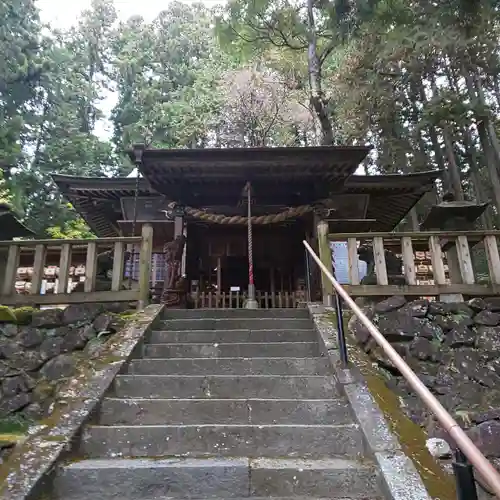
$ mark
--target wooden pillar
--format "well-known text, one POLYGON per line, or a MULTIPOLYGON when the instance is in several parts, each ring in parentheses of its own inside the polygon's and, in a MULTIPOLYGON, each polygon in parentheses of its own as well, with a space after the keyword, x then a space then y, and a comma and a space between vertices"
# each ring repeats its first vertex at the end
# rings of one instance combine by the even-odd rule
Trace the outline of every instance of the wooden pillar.
POLYGON ((149 304, 150 284, 151 265, 153 242, 153 226, 149 223, 147 223, 142 226, 142 239, 140 252, 139 269, 139 294, 138 309, 142 310, 149 304))
POLYGON ((276 292, 275 277, 275 269, 276 268, 272 267, 270 269, 270 286, 271 290, 270 291, 273 296, 276 292))
MULTIPOLYGON (((176 216, 174 220, 174 239, 184 234, 187 237, 187 231, 184 227, 184 221, 182 216, 176 216)), ((186 272, 186 263, 187 245, 187 241, 185 246, 184 246, 182 258, 181 263, 181 276, 184 276, 186 272)))
POLYGON ((221 256, 217 257, 217 292, 220 293, 221 293, 222 283, 221 259, 221 256))
MULTIPOLYGON (((316 226, 317 230, 317 234, 319 251, 319 257, 328 270, 332 270, 332 256, 328 238, 328 222, 323 220, 319 219, 316 226)), ((333 293, 333 286, 323 272, 321 272, 322 293, 323 303, 330 306, 333 293)))

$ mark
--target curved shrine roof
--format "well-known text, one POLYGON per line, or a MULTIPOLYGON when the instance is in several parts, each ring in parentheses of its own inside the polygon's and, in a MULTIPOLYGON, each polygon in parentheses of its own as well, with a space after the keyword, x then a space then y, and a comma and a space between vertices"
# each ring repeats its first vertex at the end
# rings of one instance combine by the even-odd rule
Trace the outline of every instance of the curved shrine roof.
MULTIPOLYGON (((374 231, 391 231, 427 191, 431 190, 435 180, 441 176, 441 171, 430 171, 420 173, 401 175, 386 175, 368 176, 352 175, 336 189, 338 194, 369 194, 366 218, 375 220, 370 229, 374 231)), ((135 196, 136 179, 123 177, 117 178, 94 178, 53 175, 53 179, 63 194, 82 215, 95 233, 102 237, 112 237, 120 234, 118 221, 122 218, 120 198, 135 196)), ((239 191, 224 196, 224 189, 220 186, 212 193, 209 182, 205 189, 205 196, 236 200, 240 196, 239 191)), ((139 180, 139 193, 140 197, 161 196, 158 192, 151 188, 147 179, 143 178, 139 180)), ((341 225, 337 228, 339 232, 348 232, 341 225)), ((300 196, 295 195, 298 203, 300 204, 300 196)), ((272 190, 268 189, 269 195, 272 199, 272 190)), ((191 190, 191 199, 196 199, 191 190)), ((286 188, 281 191, 286 196, 286 188)), ((255 195, 259 200, 259 191, 255 195)), ((311 189, 309 196, 314 195, 311 189)))

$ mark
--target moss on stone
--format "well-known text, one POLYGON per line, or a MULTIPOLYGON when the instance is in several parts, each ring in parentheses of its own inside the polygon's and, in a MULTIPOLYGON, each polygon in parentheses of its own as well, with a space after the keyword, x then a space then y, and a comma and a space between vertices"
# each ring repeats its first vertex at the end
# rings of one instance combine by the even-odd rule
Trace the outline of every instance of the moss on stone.
POLYGON ((43 437, 45 441, 56 442, 62 442, 66 440, 67 439, 65 436, 59 435, 48 435, 43 437))
POLYGON ((118 314, 120 315, 116 316, 116 321, 122 322, 123 323, 131 321, 134 321, 137 317, 137 315, 135 314, 118 314))
MULTIPOLYGON (((386 381, 381 371, 374 366, 368 355, 364 353, 360 347, 356 345, 354 338, 349 333, 347 322, 344 318, 344 329, 349 350, 349 359, 361 372, 371 394, 377 403, 392 431, 397 437, 406 455, 411 459, 420 475, 431 497, 441 500, 454 500, 456 496, 455 487, 452 477, 443 470, 440 465, 429 453, 425 445, 427 437, 426 431, 408 418, 401 409, 398 396, 386 385, 386 381)), ((336 318, 333 314, 330 318, 336 326, 336 318)))
POLYGON ((0 305, 0 323, 16 323, 17 319, 15 314, 13 310, 9 307, 8 306, 0 305))
POLYGON ((130 323, 134 321, 139 317, 137 311, 132 310, 128 310, 121 313, 112 313, 112 320, 110 326, 113 330, 118 331, 122 329, 130 323))
POLYGON ((95 360, 93 360, 93 367, 97 369, 102 369, 109 365, 110 365, 117 362, 122 361, 125 359, 123 356, 119 356, 110 354, 110 355, 101 356, 95 360))
POLYGON ((37 310, 37 309, 27 306, 17 308, 12 311, 15 315, 17 324, 22 325, 27 325, 31 322, 33 315, 37 310))
POLYGON ((41 379, 37 384, 33 391, 33 395, 37 401, 42 401, 47 399, 53 396, 55 392, 55 385, 47 380, 41 379))
POLYGON ((24 434, 32 423, 22 416, 16 415, 12 416, 6 417, 0 419, 0 435, 13 434, 24 434))
POLYGON ((22 442, 26 437, 26 434, 22 433, 0 433, 0 447, 5 447, 12 446, 18 443, 18 442, 22 442))

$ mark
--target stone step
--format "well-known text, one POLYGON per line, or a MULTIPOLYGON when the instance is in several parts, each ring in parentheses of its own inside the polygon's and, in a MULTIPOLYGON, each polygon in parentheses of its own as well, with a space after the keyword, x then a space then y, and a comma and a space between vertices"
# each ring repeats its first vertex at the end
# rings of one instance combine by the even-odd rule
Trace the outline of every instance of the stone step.
POLYGON ((202 375, 258 375, 262 374, 271 375, 331 375, 331 368, 326 358, 289 358, 253 358, 249 359, 239 358, 187 358, 165 359, 160 358, 138 359, 131 361, 128 367, 128 374, 157 375, 189 375, 193 374, 202 375))
POLYGON ((273 460, 259 459, 250 461, 246 458, 208 459, 186 459, 170 458, 158 460, 138 459, 101 459, 85 460, 69 464, 61 468, 56 477, 54 494, 50 497, 63 500, 169 500, 174 498, 199 499, 207 498, 216 499, 230 498, 234 499, 263 500, 272 492, 273 500, 314 500, 314 496, 340 500, 355 499, 374 500, 378 495, 376 476, 370 466, 356 461, 341 459, 317 460, 273 460))
POLYGON ((115 378, 114 385, 115 396, 119 398, 151 398, 174 399, 233 399, 244 398, 275 399, 329 399, 338 397, 339 391, 334 378, 325 376, 288 376, 246 375, 242 376, 228 375, 211 375, 207 376, 193 375, 180 376, 172 375, 120 375, 115 378))
POLYGON ((249 319, 258 318, 256 319, 279 318, 310 318, 309 311, 305 308, 277 308, 273 309, 260 309, 256 310, 238 309, 191 309, 187 310, 183 309, 165 309, 163 315, 164 320, 173 319, 211 319, 226 318, 249 319))
POLYGON ((183 343, 208 343, 212 342, 227 343, 235 342, 240 343, 273 342, 317 342, 317 336, 313 329, 295 330, 243 330, 218 330, 166 331, 157 330, 150 333, 149 342, 153 344, 170 343, 180 342, 183 343))
POLYGON ((375 496, 379 494, 379 481, 374 466, 343 458, 332 458, 325 460, 281 459, 261 459, 252 460, 250 474, 250 495, 265 497, 291 497, 307 495, 330 498, 347 497, 367 500, 367 496, 375 496))
POLYGON ((185 330, 237 330, 241 329, 258 330, 280 329, 285 330, 290 330, 311 329, 313 325, 312 320, 308 318, 302 318, 275 317, 271 318, 206 318, 184 319, 174 319, 164 320, 159 323, 159 329, 172 331, 185 330))
POLYGON ((316 342, 287 342, 265 343, 184 343, 162 344, 149 344, 144 346, 144 358, 226 358, 230 357, 239 358, 266 357, 314 357, 320 355, 319 344, 316 342))
POLYGON ((100 425, 158 425, 166 423, 170 425, 220 424, 243 425, 249 424, 258 425, 276 424, 289 425, 297 424, 310 425, 348 424, 353 422, 353 417, 348 403, 343 400, 290 400, 244 399, 235 400, 219 399, 177 399, 128 399, 106 398, 101 405, 100 417, 99 421, 100 425))
POLYGON ((159 425, 152 426, 140 425, 138 426, 88 426, 82 434, 81 451, 86 458, 148 457, 171 457, 175 456, 196 458, 205 457, 221 457, 278 458, 283 457, 320 458, 340 456, 357 457, 364 455, 364 443, 362 434, 357 425, 325 425, 321 426, 293 425, 159 425))

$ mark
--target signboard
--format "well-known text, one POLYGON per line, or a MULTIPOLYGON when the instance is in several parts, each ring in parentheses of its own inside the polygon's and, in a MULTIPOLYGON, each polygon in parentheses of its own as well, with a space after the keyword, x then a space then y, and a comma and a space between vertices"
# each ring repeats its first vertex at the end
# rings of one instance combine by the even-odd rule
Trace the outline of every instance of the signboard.
MULTIPOLYGON (((330 247, 332 251, 332 264, 337 281, 341 284, 350 284, 349 279, 349 275, 348 268, 349 270, 348 253, 347 242, 331 242, 330 247)), ((358 261, 359 276, 360 280, 367 275, 367 264, 363 261, 358 261)))
MULTIPOLYGON (((137 202, 137 220, 165 220, 166 216, 161 210, 166 208, 164 199, 161 197, 138 197, 137 202)), ((125 197, 121 199, 122 212, 125 220, 134 220, 134 211, 135 201, 134 197, 125 197)))

